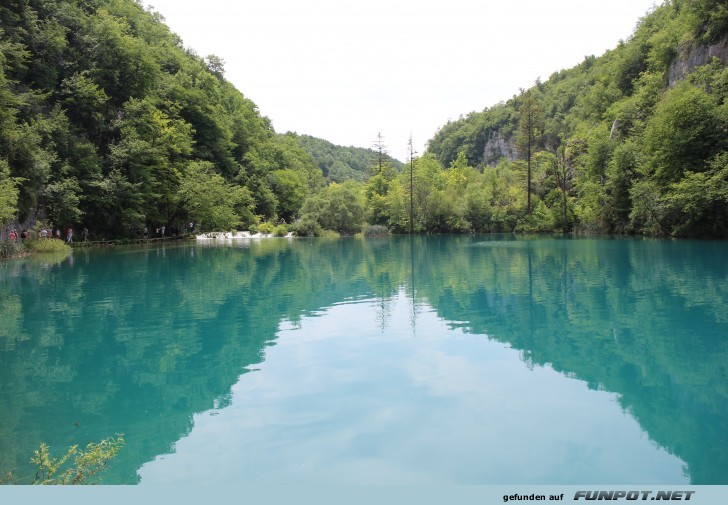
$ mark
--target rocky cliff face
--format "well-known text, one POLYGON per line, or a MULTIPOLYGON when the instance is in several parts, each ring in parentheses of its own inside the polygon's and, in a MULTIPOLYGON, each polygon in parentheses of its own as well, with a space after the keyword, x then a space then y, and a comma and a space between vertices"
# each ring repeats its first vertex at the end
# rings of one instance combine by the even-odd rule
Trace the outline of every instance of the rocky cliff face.
MULTIPOLYGON (((728 34, 720 40, 712 44, 703 44, 699 45, 687 44, 681 47, 668 70, 669 86, 671 87, 684 78, 698 67, 708 64, 715 58, 719 59, 722 63, 728 65, 728 34)), ((483 152, 483 161, 486 166, 495 166, 503 157, 512 162, 517 159, 517 154, 515 142, 515 135, 505 136, 500 129, 490 130, 483 152)), ((611 137, 619 130, 619 121, 615 121, 612 126, 611 137)))
POLYGON ((515 135, 506 138, 500 130, 492 130, 484 147, 483 158, 484 164, 488 166, 495 166, 503 157, 513 162, 516 158, 515 135))
POLYGON ((668 75, 669 81, 669 87, 673 86, 696 68, 707 64, 711 62, 713 58, 717 58, 725 64, 728 64, 728 35, 714 44, 706 45, 687 45, 680 48, 678 54, 670 66, 668 75))

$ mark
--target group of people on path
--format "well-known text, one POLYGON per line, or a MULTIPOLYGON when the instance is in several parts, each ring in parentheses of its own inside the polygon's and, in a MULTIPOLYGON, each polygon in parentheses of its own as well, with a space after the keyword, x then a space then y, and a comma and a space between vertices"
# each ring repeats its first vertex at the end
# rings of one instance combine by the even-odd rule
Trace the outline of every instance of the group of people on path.
POLYGON ((16 229, 11 229, 9 233, 8 234, 8 239, 12 242, 18 242, 24 240, 28 237, 28 233, 27 230, 23 230, 23 231, 19 233, 16 229))
MULTIPOLYGON (((72 227, 68 227, 65 231, 65 239, 66 243, 71 244, 73 243, 74 231, 72 227)), ((51 228, 45 230, 41 230, 40 234, 41 238, 47 237, 52 239, 54 235, 53 229, 51 228)), ((88 237, 89 233, 88 228, 84 227, 82 232, 84 240, 84 242, 88 241, 88 237)), ((62 236, 60 228, 55 229, 55 239, 62 239, 62 236)))
MULTIPOLYGON (((62 233, 60 228, 56 228, 55 233, 51 226, 50 228, 42 228, 38 233, 39 238, 55 238, 59 240, 63 239, 62 233)), ((8 240, 15 242, 20 242, 31 236, 29 230, 23 230, 22 232, 18 233, 16 229, 11 229, 8 235, 8 240)), ((68 227, 64 234, 66 243, 73 243, 74 232, 72 227, 68 227)), ((84 242, 88 241, 89 231, 87 227, 84 227, 82 231, 84 242)))
MULTIPOLYGON (((65 240, 66 243, 72 244, 74 240, 74 231, 72 227, 68 227, 62 232, 61 228, 48 227, 40 229, 37 233, 38 237, 43 239, 48 238, 55 238, 59 240, 65 240)), ((166 237, 176 237, 185 233, 184 227, 189 234, 195 231, 195 223, 191 221, 186 225, 180 225, 180 227, 172 226, 168 228, 164 225, 157 227, 154 231, 157 237, 165 238, 166 237)), ((19 242, 31 236, 31 232, 25 229, 20 233, 14 228, 7 233, 7 240, 14 242, 19 242)), ((89 236, 89 232, 88 228, 84 226, 82 233, 83 241, 87 243, 89 236)), ((143 233, 144 239, 148 239, 150 230, 144 226, 143 233)), ((2 233, 0 233, 0 239, 2 239, 2 233)))
MULTIPOLYGON (((168 228, 164 225, 160 226, 155 228, 154 231, 155 236, 160 238, 171 237, 178 237, 182 234, 184 234, 184 224, 179 227, 173 225, 168 228)), ((149 234, 150 230, 145 226, 142 231, 143 237, 145 240, 149 238, 149 234)), ((194 222, 190 222, 187 227, 191 234, 195 226, 194 222)))

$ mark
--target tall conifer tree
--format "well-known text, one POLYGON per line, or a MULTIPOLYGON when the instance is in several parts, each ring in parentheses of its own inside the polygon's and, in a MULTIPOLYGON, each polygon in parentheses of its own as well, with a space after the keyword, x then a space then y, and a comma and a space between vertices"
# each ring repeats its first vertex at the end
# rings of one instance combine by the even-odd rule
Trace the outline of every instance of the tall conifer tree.
POLYGON ((531 89, 526 91, 521 90, 521 104, 519 108, 519 120, 517 142, 517 148, 520 154, 525 160, 527 164, 527 213, 530 214, 531 210, 531 190, 532 168, 532 157, 536 148, 540 143, 542 132, 542 113, 537 99, 531 89))

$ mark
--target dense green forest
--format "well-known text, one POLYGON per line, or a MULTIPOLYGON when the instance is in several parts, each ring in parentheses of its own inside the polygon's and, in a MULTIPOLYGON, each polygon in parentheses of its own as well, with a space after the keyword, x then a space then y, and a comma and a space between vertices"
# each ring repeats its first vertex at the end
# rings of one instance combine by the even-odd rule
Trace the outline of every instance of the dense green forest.
POLYGON ((197 229, 256 228, 260 223, 285 221, 298 234, 354 233, 371 224, 396 233, 539 231, 571 231, 597 233, 637 233, 668 236, 728 236, 728 8, 722 0, 668 0, 641 19, 632 37, 598 58, 591 55, 574 68, 562 70, 508 100, 444 125, 429 143, 426 154, 403 165, 375 150, 339 147, 307 135, 276 134, 267 118, 224 78, 224 62, 216 56, 199 57, 163 24, 163 18, 134 0, 8 0, 0 9, 0 224, 27 227, 45 225, 87 227, 97 236, 135 236, 145 227, 176 226, 194 220, 197 229))
POLYGON ((451 221, 479 231, 506 231, 515 229, 568 230, 686 236, 728 236, 728 44, 728 8, 722 0, 668 0, 641 19, 632 37, 597 59, 591 55, 574 68, 560 71, 506 101, 446 124, 428 144, 428 155, 453 178, 453 169, 464 170, 467 182, 450 202, 449 216, 462 216, 451 221))
POLYGON ((274 219, 292 220, 302 205, 305 195, 324 185, 324 178, 307 153, 290 137, 276 135, 268 119, 261 116, 256 106, 224 79, 224 64, 215 54, 203 58, 183 46, 181 40, 164 25, 159 14, 145 10, 141 4, 132 0, 9 0, 0 9, 0 222, 14 221, 28 227, 38 221, 60 227, 85 225, 97 234, 111 236, 135 235, 146 226, 172 226, 192 220, 202 227, 229 228, 274 219))
POLYGON ((536 231, 544 232, 631 233, 661 236, 728 236, 728 6, 720 0, 668 0, 641 19, 632 37, 600 57, 590 56, 574 68, 557 72, 508 100, 444 125, 429 142, 427 152, 398 172, 390 166, 378 167, 363 185, 342 184, 304 203, 304 220, 341 231, 356 229, 362 222, 384 226, 393 232, 444 233, 536 231), (343 215, 341 204, 323 205, 333 199, 348 201, 348 222, 333 224, 330 217, 343 215))

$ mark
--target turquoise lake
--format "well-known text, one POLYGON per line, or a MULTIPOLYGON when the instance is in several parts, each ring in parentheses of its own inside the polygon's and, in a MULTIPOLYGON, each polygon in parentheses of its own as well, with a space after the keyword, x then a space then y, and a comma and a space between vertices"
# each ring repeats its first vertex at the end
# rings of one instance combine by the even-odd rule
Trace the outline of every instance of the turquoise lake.
POLYGON ((25 479, 34 475, 29 459, 42 440, 58 455, 68 447, 123 433, 127 443, 103 478, 109 484, 728 484, 728 242, 590 238, 578 239, 508 236, 248 240, 214 247, 193 242, 98 250, 75 249, 69 258, 16 260, 0 263, 0 469, 25 479))

